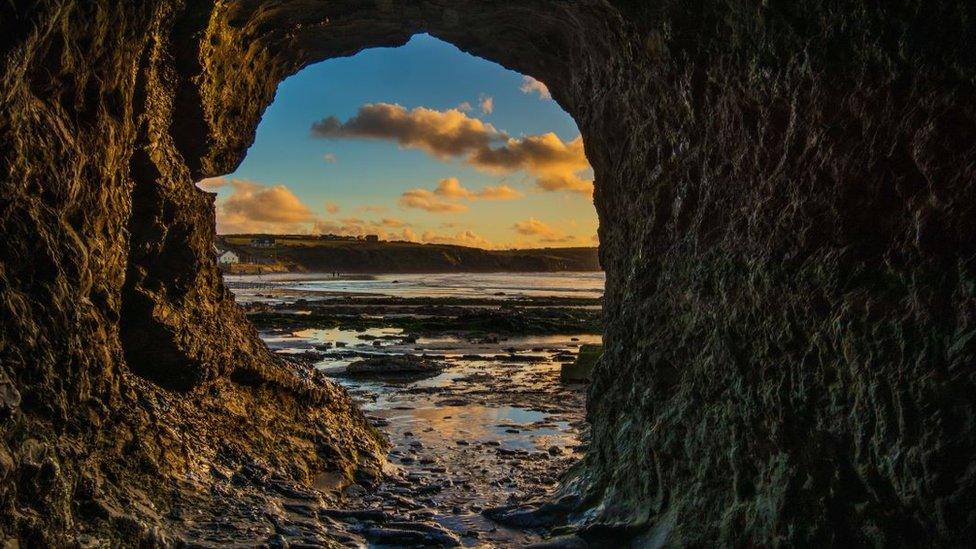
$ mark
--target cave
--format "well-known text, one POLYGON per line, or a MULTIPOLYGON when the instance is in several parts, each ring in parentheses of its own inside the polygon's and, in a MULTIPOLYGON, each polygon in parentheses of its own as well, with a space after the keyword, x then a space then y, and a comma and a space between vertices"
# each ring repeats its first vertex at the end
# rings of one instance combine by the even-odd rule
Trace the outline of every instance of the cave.
POLYGON ((738 545, 960 545, 976 535, 974 462, 976 327, 976 28, 972 6, 960 0, 930 5, 908 0, 883 3, 587 0, 441 1, 46 2, 13 1, 0 6, 3 60, 0 335, 0 533, 26 546, 100 542, 165 546, 179 542, 173 523, 202 506, 220 505, 202 481, 216 464, 228 464, 250 479, 272 469, 292 482, 310 484, 324 473, 367 481, 382 474, 382 443, 343 390, 297 378, 266 349, 224 288, 212 256, 214 205, 192 182, 230 172, 241 161, 279 81, 311 63, 377 46, 400 45, 423 32, 546 83, 556 101, 577 120, 594 173, 601 262, 606 272, 604 357, 587 397, 593 444, 548 506, 579 539, 610 534, 637 546, 738 545))

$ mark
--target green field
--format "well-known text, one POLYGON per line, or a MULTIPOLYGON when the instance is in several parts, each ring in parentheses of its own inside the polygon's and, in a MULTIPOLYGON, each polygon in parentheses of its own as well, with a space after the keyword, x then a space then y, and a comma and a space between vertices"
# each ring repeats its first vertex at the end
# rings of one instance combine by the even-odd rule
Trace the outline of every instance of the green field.
POLYGON ((423 244, 400 241, 380 242, 324 240, 305 235, 273 236, 276 240, 275 246, 270 248, 255 247, 250 244, 253 238, 266 235, 226 235, 218 238, 218 245, 228 246, 252 257, 283 263, 295 271, 361 273, 460 272, 528 272, 593 271, 600 270, 597 249, 588 247, 505 250, 492 250, 441 244, 423 244))

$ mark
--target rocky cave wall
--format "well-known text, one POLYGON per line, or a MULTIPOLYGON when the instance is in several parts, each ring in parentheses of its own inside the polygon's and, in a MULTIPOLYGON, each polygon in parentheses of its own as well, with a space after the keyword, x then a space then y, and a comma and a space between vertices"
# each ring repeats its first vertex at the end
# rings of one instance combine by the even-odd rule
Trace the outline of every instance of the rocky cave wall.
MULTIPOLYGON (((309 63, 373 46, 402 44, 415 32, 429 32, 471 52, 543 80, 580 126, 596 180, 602 261, 607 273, 605 355, 588 398, 593 440, 585 461, 564 480, 563 491, 578 496, 576 520, 593 528, 625 529, 645 544, 897 544, 958 542, 974 535, 974 409, 976 201, 976 58, 976 16, 966 2, 753 2, 733 0, 659 1, 399 1, 75 2, 7 2, 0 9, 4 66, 0 274, 3 441, 0 456, 0 494, 7 534, 42 537, 91 521, 85 502, 125 498, 129 479, 167 477, 224 455, 256 453, 276 436, 266 423, 287 420, 297 433, 272 460, 299 460, 305 478, 316 468, 374 466, 378 445, 340 391, 298 380, 270 357, 222 287, 210 256, 213 206, 192 181, 229 172, 240 162, 279 81, 309 63), (235 416, 230 400, 282 409, 281 417, 235 416), (230 421, 250 426, 245 435, 229 434, 230 421), (312 411, 320 420, 302 428, 297 418, 312 411), (231 453, 200 432, 227 438, 231 453), (118 456, 133 451, 142 459, 120 465, 118 456), (316 453, 303 449, 301 440, 318 440, 316 453)), ((165 507, 165 491, 150 496, 165 507)))

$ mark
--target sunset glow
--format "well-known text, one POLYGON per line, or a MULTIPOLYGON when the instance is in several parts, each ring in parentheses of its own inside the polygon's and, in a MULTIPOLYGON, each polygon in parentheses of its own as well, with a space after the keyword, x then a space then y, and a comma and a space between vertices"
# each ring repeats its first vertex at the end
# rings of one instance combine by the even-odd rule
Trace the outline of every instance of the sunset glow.
POLYGON ((247 158, 233 174, 200 182, 199 187, 217 194, 217 229, 220 234, 246 233, 375 234, 384 239, 501 248, 596 245, 596 217, 592 203, 593 173, 585 156, 582 139, 573 120, 557 106, 544 83, 472 56, 427 35, 417 35, 404 47, 367 50, 351 58, 336 59, 310 66, 281 84, 275 102, 267 109, 247 158))

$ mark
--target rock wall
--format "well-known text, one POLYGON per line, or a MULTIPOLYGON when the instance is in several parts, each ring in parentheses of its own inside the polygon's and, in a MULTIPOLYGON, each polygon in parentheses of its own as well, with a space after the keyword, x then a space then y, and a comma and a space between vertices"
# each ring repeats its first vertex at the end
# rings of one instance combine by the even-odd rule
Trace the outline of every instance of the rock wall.
POLYGON ((2 61, 0 132, 0 356, 0 540, 19 539, 22 546, 56 547, 110 540, 152 545, 173 542, 164 520, 190 493, 208 488, 195 480, 209 476, 213 467, 261 466, 305 482, 327 470, 346 477, 377 474, 383 443, 343 391, 312 376, 300 377, 271 356, 223 287, 210 250, 214 231, 212 198, 193 187, 195 158, 180 151, 179 129, 204 126, 200 119, 185 118, 188 61, 180 49, 197 18, 177 2, 51 2, 6 2, 0 9, 2 61))
MULTIPOLYGON (((0 525, 8 536, 49 541, 80 528, 114 537, 158 539, 150 511, 131 522, 105 510, 129 500, 136 481, 156 487, 227 454, 299 466, 294 476, 307 478, 320 469, 376 468, 378 444, 341 390, 297 378, 266 353, 223 289, 209 253, 214 206, 191 182, 230 171, 240 162, 279 81, 311 62, 405 40, 424 31, 548 83, 554 97, 578 121, 595 174, 602 262, 607 272, 606 353, 590 392, 591 449, 562 490, 579 496, 574 520, 592 530, 622 530, 644 544, 952 544, 974 536, 974 360, 976 356, 976 141, 976 21, 968 2, 750 2, 734 0, 408 1, 28 2, 17 0, 0 5, 2 80, 0 222, 0 376, 3 444, 0 448, 0 525)), ((170 493, 159 487, 147 496, 164 509, 170 493)))

